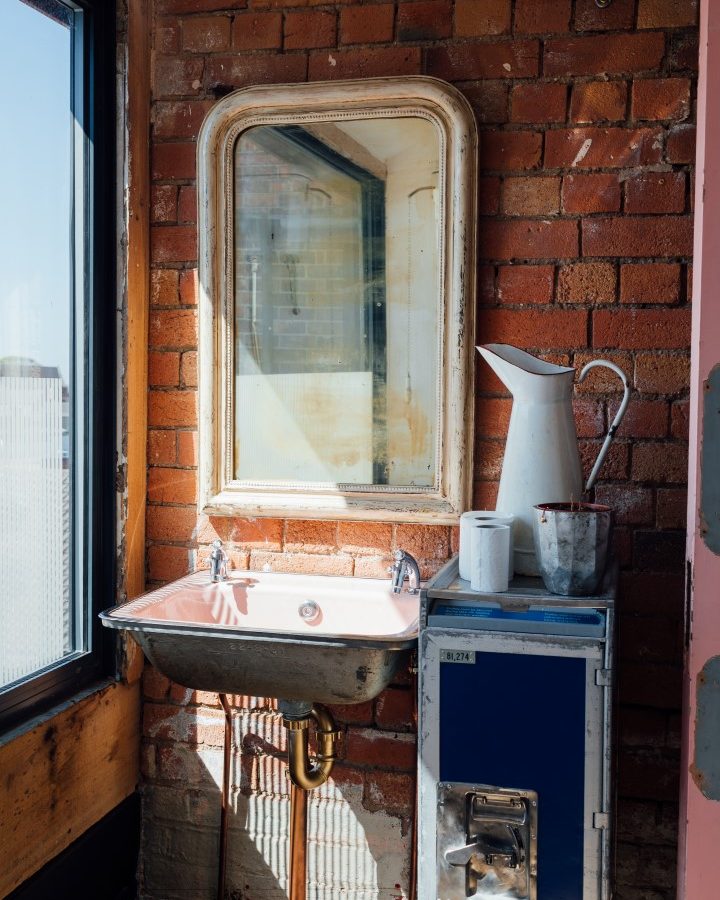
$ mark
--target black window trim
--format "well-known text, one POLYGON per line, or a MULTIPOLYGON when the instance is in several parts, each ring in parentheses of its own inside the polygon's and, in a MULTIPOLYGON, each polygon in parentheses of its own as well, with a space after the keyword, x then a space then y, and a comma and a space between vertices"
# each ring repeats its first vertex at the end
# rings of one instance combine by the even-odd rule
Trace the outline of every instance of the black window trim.
MULTIPOLYGON (((60 661, 0 692, 0 733, 68 698, 114 671, 114 641, 106 630, 104 634, 97 613, 114 601, 115 565, 116 362, 115 279, 116 266, 115 123, 115 1, 107 0, 21 0, 44 14, 53 16, 53 7, 64 6, 74 15, 74 88, 82 90, 82 107, 85 120, 83 271, 77 275, 84 286, 82 303, 76 298, 77 307, 84 312, 84 349, 75 348, 75 363, 81 360, 83 375, 75 412, 82 416, 81 430, 74 427, 74 440, 80 432, 84 439, 73 449, 84 473, 83 508, 79 509, 75 489, 74 518, 78 526, 74 545, 80 549, 82 588, 74 591, 75 603, 81 594, 84 623, 89 649, 60 661)), ((22 612, 22 597, 17 598, 17 611, 22 612)))

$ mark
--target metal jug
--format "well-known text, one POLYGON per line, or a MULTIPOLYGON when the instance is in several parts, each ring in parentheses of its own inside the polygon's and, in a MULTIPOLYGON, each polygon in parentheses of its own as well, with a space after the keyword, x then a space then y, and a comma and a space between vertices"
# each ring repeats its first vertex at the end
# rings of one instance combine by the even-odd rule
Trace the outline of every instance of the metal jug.
MULTIPOLYGON (((539 575, 533 543, 532 508, 539 503, 581 501, 583 496, 582 472, 572 405, 572 395, 575 370, 543 361, 513 346, 504 344, 488 344, 476 348, 512 394, 513 402, 496 508, 515 516, 514 533, 514 565, 516 574, 539 575)), ((608 367, 621 378, 624 388, 623 399, 584 487, 585 493, 591 489, 629 403, 630 389, 626 375, 617 365, 605 360, 593 360, 584 366, 577 381, 581 383, 591 369, 598 366, 608 367)))

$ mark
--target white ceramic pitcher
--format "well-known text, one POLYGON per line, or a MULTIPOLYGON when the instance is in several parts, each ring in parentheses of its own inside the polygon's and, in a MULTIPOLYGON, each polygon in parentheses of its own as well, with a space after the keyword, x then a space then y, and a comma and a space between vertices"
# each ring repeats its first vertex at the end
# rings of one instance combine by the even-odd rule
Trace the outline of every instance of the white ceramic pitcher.
POLYGON ((593 484, 629 403, 630 389, 626 375, 617 365, 605 360, 594 360, 585 365, 579 375, 578 384, 595 366, 607 366, 621 378, 624 388, 624 397, 584 487, 572 403, 575 369, 548 363, 512 346, 503 344, 489 344, 476 348, 514 396, 496 508, 515 516, 514 533, 514 567, 517 574, 538 575, 539 571, 535 556, 532 528, 532 508, 539 503, 580 501, 593 484))

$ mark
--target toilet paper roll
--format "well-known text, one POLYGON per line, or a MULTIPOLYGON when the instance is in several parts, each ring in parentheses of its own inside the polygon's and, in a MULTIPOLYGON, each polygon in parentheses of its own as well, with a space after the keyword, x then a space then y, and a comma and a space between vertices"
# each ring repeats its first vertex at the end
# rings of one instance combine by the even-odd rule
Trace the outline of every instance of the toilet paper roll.
POLYGON ((510 550, 511 526, 497 523, 475 524, 471 530, 470 542, 471 552, 471 588, 475 591, 496 593, 506 591, 509 583, 508 570, 508 561, 510 550))
POLYGON ((508 567, 508 577, 511 581, 514 573, 513 564, 513 539, 512 528, 514 517, 501 511, 477 510, 465 512, 460 516, 459 564, 459 577, 467 581, 471 581, 470 534, 474 525, 484 523, 496 523, 510 526, 510 549, 508 567))

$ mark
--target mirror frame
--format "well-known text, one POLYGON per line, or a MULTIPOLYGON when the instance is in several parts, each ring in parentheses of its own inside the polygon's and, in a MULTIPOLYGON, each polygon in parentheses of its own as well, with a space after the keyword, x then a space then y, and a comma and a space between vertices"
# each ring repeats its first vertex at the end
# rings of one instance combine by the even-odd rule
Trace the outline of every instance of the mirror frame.
POLYGON ((430 77, 414 76, 328 82, 257 86, 234 91, 216 104, 205 117, 198 140, 199 330, 199 508, 210 515, 455 524, 471 502, 472 480, 473 406, 472 398, 476 259, 477 135, 474 115, 466 99, 450 84, 430 77), (441 291, 438 321, 443 331, 441 338, 438 478, 436 489, 378 485, 374 487, 321 489, 311 483, 287 482, 278 484, 237 482, 233 472, 233 285, 232 250, 226 236, 232 233, 233 206, 232 181, 235 142, 241 131, 258 126, 371 118, 419 117, 433 122, 438 130, 444 202, 439 221, 441 291))

